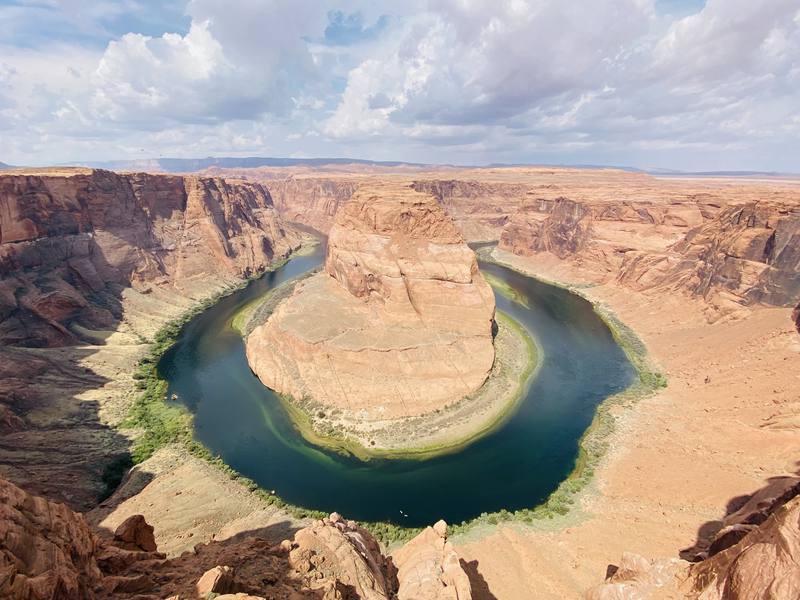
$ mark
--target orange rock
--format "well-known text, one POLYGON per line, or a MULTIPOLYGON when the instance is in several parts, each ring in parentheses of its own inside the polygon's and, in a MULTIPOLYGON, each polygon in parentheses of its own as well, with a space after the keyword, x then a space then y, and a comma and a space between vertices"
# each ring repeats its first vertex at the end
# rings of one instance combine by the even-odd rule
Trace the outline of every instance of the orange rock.
POLYGON ((155 552, 157 548, 154 535, 154 528, 147 523, 143 515, 133 515, 124 520, 117 528, 114 534, 114 540, 121 548, 132 550, 140 550, 146 552, 155 552))
POLYGON ((366 421, 420 415, 453 403, 482 386, 495 360, 492 331, 495 306, 493 292, 479 272, 474 254, 434 199, 402 186, 362 187, 338 214, 330 234, 324 272, 298 283, 292 296, 282 302, 268 320, 249 335, 246 345, 249 364, 266 386, 299 399, 306 397, 351 413, 366 421))
POLYGON ((225 594, 234 591, 234 571, 231 567, 225 566, 216 566, 203 574, 196 584, 197 593, 200 598, 206 598, 210 593, 225 594))
POLYGON ((446 537, 447 524, 440 520, 433 527, 429 527, 391 555, 398 570, 398 599, 403 600, 470 600, 472 596, 471 586, 467 575, 461 566, 459 557, 446 537))
POLYGON ((396 587, 396 571, 392 563, 383 556, 377 542, 371 534, 351 521, 343 521, 335 512, 331 517, 318 521, 311 526, 300 530, 295 535, 293 547, 289 555, 289 562, 309 588, 323 591, 323 598, 339 598, 336 593, 348 589, 350 594, 363 600, 387 600, 393 597, 396 587))

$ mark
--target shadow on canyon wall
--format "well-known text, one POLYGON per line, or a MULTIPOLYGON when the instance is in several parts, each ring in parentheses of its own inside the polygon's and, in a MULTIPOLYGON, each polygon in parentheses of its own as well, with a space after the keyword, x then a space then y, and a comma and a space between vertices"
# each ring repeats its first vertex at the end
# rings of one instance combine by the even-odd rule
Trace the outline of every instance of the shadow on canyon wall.
POLYGON ((75 346, 58 348, 36 349, 4 347, 0 349, 0 472, 28 492, 65 503, 73 509, 86 511, 110 494, 132 464, 129 451, 130 441, 101 420, 101 404, 96 396, 110 380, 80 363, 97 352, 92 347, 75 346), (87 392, 94 392, 95 398, 86 398, 87 392))
POLYGON ((767 478, 765 485, 752 493, 733 497, 726 504, 724 516, 720 519, 704 522, 698 529, 695 543, 679 552, 680 558, 692 562, 698 562, 735 544, 750 531, 767 520, 770 515, 800 493, 800 468, 795 476, 787 475, 767 478))

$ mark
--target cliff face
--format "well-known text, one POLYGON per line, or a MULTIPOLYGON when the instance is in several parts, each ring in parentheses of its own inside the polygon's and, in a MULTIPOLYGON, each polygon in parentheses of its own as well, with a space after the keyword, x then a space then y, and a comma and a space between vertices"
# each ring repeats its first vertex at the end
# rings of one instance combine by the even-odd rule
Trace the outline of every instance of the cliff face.
POLYGON ((359 184, 356 180, 335 178, 298 178, 291 177, 284 179, 268 180, 264 183, 269 189, 278 210, 287 220, 303 224, 322 232, 328 232, 332 226, 338 209, 353 195, 359 184))
POLYGON ((111 465, 125 458, 130 441, 116 430, 137 394, 133 377, 136 361, 147 349, 147 338, 198 301, 247 276, 258 273, 299 243, 298 233, 285 225, 274 209, 268 192, 260 185, 219 179, 79 170, 45 170, 34 175, 11 172, 0 175, 0 455, 0 472, 27 490, 69 503, 73 508, 90 509, 105 492, 111 465))
POLYGON ((74 324, 86 329, 108 329, 121 318, 120 289, 129 285, 144 291, 154 284, 188 292, 200 290, 211 278, 227 281, 261 272, 274 258, 283 256, 298 243, 295 232, 286 228, 274 210, 269 193, 261 185, 215 179, 141 174, 119 175, 101 170, 64 176, 7 174, 0 177, 0 341, 8 345, 51 346, 71 344, 82 339, 74 324))
POLYGON ((781 205, 763 202, 729 207, 712 220, 687 232, 685 237, 662 254, 632 253, 626 256, 619 275, 620 282, 640 290, 655 289, 684 291, 696 296, 707 298, 716 293, 726 294, 741 303, 757 302, 777 306, 792 306, 800 293, 800 210, 790 210, 781 205))
POLYGON ((800 211, 786 204, 767 202, 736 204, 722 208, 712 203, 689 200, 660 206, 645 202, 578 202, 565 198, 529 200, 504 226, 499 245, 501 249, 522 256, 552 256, 569 265, 584 269, 586 277, 600 281, 612 279, 637 291, 678 291, 707 300, 718 294, 741 305, 756 302, 778 306, 791 306, 800 293, 800 211))
POLYGON ((459 399, 483 385, 493 362, 492 326, 494 314, 494 295, 478 270, 475 256, 434 199, 401 186, 363 187, 337 214, 336 223, 330 232, 325 271, 300 283, 290 298, 281 303, 265 324, 257 327, 247 339, 247 353, 251 366, 266 386, 299 399, 309 397, 324 404, 359 413, 367 421, 425 414, 459 399))
POLYGON ((529 206, 515 214, 502 231, 500 242, 502 248, 520 255, 532 255, 539 252, 550 252, 562 259, 583 252, 591 241, 593 216, 590 207, 564 198, 559 198, 554 201, 540 200, 535 207, 529 206))
POLYGON ((517 211, 524 200, 531 185, 520 183, 503 183, 453 179, 447 180, 427 179, 414 181, 412 186, 415 190, 433 195, 451 217, 462 234, 469 241, 495 241, 499 239, 503 227, 517 211))

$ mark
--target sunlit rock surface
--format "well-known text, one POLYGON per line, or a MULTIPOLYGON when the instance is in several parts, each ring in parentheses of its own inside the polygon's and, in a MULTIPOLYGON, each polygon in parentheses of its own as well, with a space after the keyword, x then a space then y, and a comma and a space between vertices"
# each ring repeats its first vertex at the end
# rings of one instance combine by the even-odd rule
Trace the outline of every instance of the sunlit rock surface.
POLYGON ((359 412, 367 420, 424 414, 456 401, 483 385, 494 360, 492 329, 495 306, 493 292, 479 272, 475 256, 434 198, 401 185, 364 186, 338 213, 329 238, 325 270, 299 284, 293 295, 279 306, 265 324, 257 327, 247 339, 247 353, 251 366, 266 386, 299 399, 308 397, 327 405, 359 412))

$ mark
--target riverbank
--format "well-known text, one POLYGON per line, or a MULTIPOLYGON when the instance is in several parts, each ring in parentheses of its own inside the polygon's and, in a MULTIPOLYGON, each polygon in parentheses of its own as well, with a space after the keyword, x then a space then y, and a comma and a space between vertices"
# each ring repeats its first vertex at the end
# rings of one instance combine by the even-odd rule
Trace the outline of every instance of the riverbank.
POLYGON ((608 566, 628 551, 646 556, 676 556, 679 549, 693 545, 700 527, 721 517, 729 500, 760 488, 768 476, 797 471, 793 459, 800 451, 797 429, 783 424, 798 400, 792 396, 800 354, 800 343, 789 319, 791 309, 751 307, 733 317, 709 313, 708 304, 679 295, 657 296, 633 292, 614 282, 588 283, 584 273, 546 255, 530 259, 499 252, 495 257, 520 272, 577 291, 593 303, 607 320, 613 314, 644 342, 657 371, 669 377, 669 386, 632 402, 622 397, 605 402, 582 443, 602 451, 594 464, 583 458, 584 472, 593 474, 562 516, 522 523, 520 519, 482 519, 485 524, 453 539, 465 561, 478 564, 487 586, 497 598, 533 597, 547 599, 582 597, 586 589, 602 580, 608 566))
MULTIPOLYGON (((565 527, 582 517, 580 502, 581 497, 593 483, 595 472, 605 457, 616 429, 615 412, 629 408, 638 401, 651 396, 659 390, 667 386, 666 378, 652 360, 644 343, 634 330, 621 321, 610 307, 594 300, 581 291, 592 285, 563 283, 542 277, 511 254, 493 247, 485 246, 477 251, 481 260, 505 267, 553 286, 562 288, 587 300, 595 312, 604 322, 636 371, 636 380, 622 392, 609 396, 596 408, 593 420, 578 442, 578 452, 573 469, 546 501, 534 507, 513 511, 504 510, 486 514, 454 527, 453 533, 462 535, 479 530, 486 525, 494 526, 503 524, 540 526, 543 521, 558 522, 557 527, 565 527)), ((498 289, 514 302, 521 302, 520 295, 511 287, 498 282, 498 289)))
MULTIPOLYGON (((497 312, 498 331, 495 340, 496 357, 491 371, 484 385, 473 394, 449 406, 424 415, 409 418, 365 421, 341 409, 328 407, 308 398, 298 399, 278 396, 298 431, 307 442, 327 450, 356 457, 361 460, 384 459, 425 459, 456 452, 498 428, 511 417, 535 375, 541 362, 540 351, 533 337, 509 315, 497 312)), ((244 335, 266 320, 281 300, 289 296, 301 278, 279 287, 261 300, 260 304, 249 306, 244 316, 235 318, 240 332, 244 335)))

